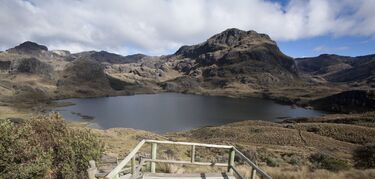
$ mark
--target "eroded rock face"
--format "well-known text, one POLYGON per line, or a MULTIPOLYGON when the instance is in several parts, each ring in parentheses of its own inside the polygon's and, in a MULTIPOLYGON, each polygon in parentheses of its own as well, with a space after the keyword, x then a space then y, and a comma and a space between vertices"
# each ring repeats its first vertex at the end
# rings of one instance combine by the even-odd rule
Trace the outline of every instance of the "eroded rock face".
POLYGON ((67 96, 71 95, 76 96, 78 95, 83 96, 93 96, 107 94, 104 92, 111 93, 112 88, 109 81, 104 71, 104 65, 96 61, 92 60, 83 59, 79 59, 67 65, 65 69, 63 70, 57 83, 57 88, 59 92, 63 95, 67 96))
POLYGON ((100 63, 119 64, 134 63, 138 62, 143 58, 147 56, 142 54, 137 54, 125 56, 119 55, 117 54, 104 51, 89 51, 87 52, 83 52, 75 54, 70 55, 68 58, 69 61, 73 61, 77 59, 87 59, 99 62, 100 63))
POLYGON ((101 64, 95 61, 83 59, 80 59, 75 61, 67 66, 63 73, 63 78, 71 80, 75 82, 101 82, 106 80, 106 76, 104 72, 104 66, 101 64))
POLYGON ((15 74, 16 73, 25 73, 36 74, 41 75, 50 79, 52 79, 54 76, 54 70, 52 66, 39 60, 35 58, 23 58, 25 59, 14 60, 11 67, 11 73, 15 74))
POLYGON ((255 46, 265 44, 276 45, 276 43, 270 39, 268 35, 263 34, 259 34, 254 31, 244 31, 236 29, 229 29, 221 33, 215 35, 208 39, 207 41, 197 45, 188 46, 184 46, 179 49, 174 55, 181 55, 187 58, 196 58, 203 54, 211 53, 216 51, 231 50, 227 48, 247 49, 255 46))
POLYGON ((0 61, 0 73, 9 73, 11 69, 11 61, 0 61))
MULTIPOLYGON (((259 85, 271 86, 276 85, 286 85, 298 79, 297 69, 293 59, 283 54, 279 49, 274 41, 267 35, 258 33, 254 31, 244 31, 236 29, 229 29, 210 38, 201 44, 189 46, 183 46, 175 53, 173 58, 182 58, 191 59, 190 61, 195 63, 186 63, 190 60, 184 60, 176 64, 176 69, 186 74, 201 74, 205 81, 230 81, 224 84, 229 84, 233 82, 238 82, 244 84, 250 82, 259 85), (252 79, 251 81, 242 79, 252 79)), ((225 86, 221 82, 219 86, 225 86)))

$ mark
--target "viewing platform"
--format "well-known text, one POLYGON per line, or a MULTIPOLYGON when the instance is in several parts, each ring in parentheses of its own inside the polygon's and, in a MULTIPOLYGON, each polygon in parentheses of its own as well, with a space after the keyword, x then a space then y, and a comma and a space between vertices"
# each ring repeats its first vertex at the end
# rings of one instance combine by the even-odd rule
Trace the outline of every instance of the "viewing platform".
POLYGON ((88 172, 89 179, 96 179, 100 178, 109 179, 168 179, 176 178, 193 179, 203 178, 201 179, 233 179, 238 178, 242 179, 246 178, 237 170, 235 163, 235 158, 242 161, 242 163, 248 166, 251 174, 251 179, 259 178, 264 179, 271 179, 273 178, 261 169, 253 162, 233 146, 229 145, 221 145, 197 143, 150 140, 142 140, 115 168, 108 173, 99 173, 94 160, 90 162, 90 168, 87 170, 88 172), (225 167, 227 171, 223 172, 213 173, 207 172, 175 174, 176 173, 156 173, 156 163, 203 166, 220 167, 225 167), (186 146, 190 147, 190 161, 163 159, 157 159, 157 153, 158 145, 163 145, 186 146), (223 163, 209 162, 196 162, 196 147, 205 148, 213 148, 225 150, 228 152, 227 162, 223 163), (151 144, 151 152, 150 157, 144 157, 139 155, 139 151, 146 143, 151 144))

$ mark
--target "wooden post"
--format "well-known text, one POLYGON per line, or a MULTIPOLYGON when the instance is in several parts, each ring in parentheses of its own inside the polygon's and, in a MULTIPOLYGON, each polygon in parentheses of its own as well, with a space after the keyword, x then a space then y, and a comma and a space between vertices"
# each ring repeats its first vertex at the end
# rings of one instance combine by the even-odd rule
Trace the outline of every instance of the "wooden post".
MULTIPOLYGON (((152 143, 151 150, 151 159, 156 159, 157 151, 157 143, 152 143)), ((155 162, 151 162, 151 168, 150 166, 151 170, 151 173, 155 173, 156 165, 156 163, 155 162)))
POLYGON ((135 173, 136 162, 136 158, 135 155, 132 159, 131 164, 131 174, 134 175, 135 173))
POLYGON ((90 168, 87 169, 88 174, 88 178, 91 179, 96 179, 96 176, 95 176, 97 172, 97 168, 94 160, 90 160, 89 162, 90 168))
POLYGON ((195 161, 195 145, 192 145, 191 148, 191 163, 194 163, 195 161))
POLYGON ((251 179, 255 179, 256 177, 256 171, 253 167, 251 173, 251 179))
POLYGON ((229 152, 228 167, 227 171, 231 174, 233 174, 233 170, 232 167, 234 167, 235 151, 232 147, 229 152))

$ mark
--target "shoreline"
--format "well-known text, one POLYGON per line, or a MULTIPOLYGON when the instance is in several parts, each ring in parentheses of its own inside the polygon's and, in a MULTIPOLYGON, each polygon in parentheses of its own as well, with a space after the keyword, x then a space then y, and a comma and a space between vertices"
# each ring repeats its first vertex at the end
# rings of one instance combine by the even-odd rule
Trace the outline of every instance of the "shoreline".
MULTIPOLYGON (((183 95, 185 98, 190 98, 190 96, 185 96, 184 95, 189 95, 199 97, 217 97, 214 99, 227 98, 239 100, 254 99, 249 101, 249 105, 255 103, 259 100, 264 101, 269 101, 265 104, 271 104, 277 106, 278 109, 280 105, 281 108, 293 111, 288 113, 282 113, 269 116, 264 114, 257 117, 251 117, 251 111, 248 115, 249 118, 245 117, 236 117, 232 114, 226 117, 226 120, 217 120, 219 121, 214 123, 210 122, 205 122, 201 125, 188 127, 184 130, 191 130, 200 128, 205 127, 210 127, 229 124, 234 122, 247 121, 265 121, 277 123, 296 118, 302 118, 306 117, 319 116, 327 114, 326 112, 318 110, 312 110, 317 112, 311 112, 310 113, 311 109, 302 108, 298 107, 288 104, 282 104, 278 103, 273 100, 257 97, 240 97, 236 98, 225 96, 202 95, 187 93, 163 92, 161 93, 149 94, 138 94, 141 95, 164 95, 162 94, 170 95, 183 95), (294 114, 293 110, 302 110, 304 115, 294 114)), ((117 126, 109 125, 104 124, 103 128, 97 124, 103 124, 104 120, 102 116, 93 115, 93 111, 81 111, 76 108, 64 108, 60 109, 59 107, 63 107, 68 105, 55 105, 54 107, 49 109, 48 111, 52 111, 59 112, 67 121, 72 122, 83 122, 87 124, 90 128, 100 129, 105 130, 113 128, 133 128, 136 130, 146 130, 151 132, 155 132, 161 134, 172 132, 179 132, 183 130, 178 129, 171 129, 164 132, 159 132, 156 130, 151 130, 146 128, 142 128, 142 126, 130 126, 123 124, 117 124, 117 126), (88 125, 94 124, 95 128, 88 125), (87 119, 86 116, 90 116, 90 119, 87 119), (55 106, 59 106, 56 109, 55 106), (63 112, 61 113, 61 109, 63 112)), ((74 105, 75 102, 81 104, 79 101, 70 101, 64 104, 74 105)), ((117 96, 120 97, 126 97, 117 99, 118 100, 127 100, 126 96, 117 96)), ((72 99, 76 99, 80 100, 85 98, 70 98, 72 99)), ((106 97, 98 97, 101 98, 108 98, 106 97)), ((82 103, 86 104, 88 101, 82 103)), ((142 99, 145 97, 141 97, 142 99)), ((246 105, 248 104, 246 101, 246 105)))

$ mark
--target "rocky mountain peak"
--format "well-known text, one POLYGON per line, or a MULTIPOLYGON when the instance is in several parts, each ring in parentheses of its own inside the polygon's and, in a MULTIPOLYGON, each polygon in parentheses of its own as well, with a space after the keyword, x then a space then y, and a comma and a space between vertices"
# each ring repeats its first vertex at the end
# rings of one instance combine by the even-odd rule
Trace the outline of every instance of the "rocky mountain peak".
POLYGON ((197 45, 187 46, 182 46, 174 55, 181 55, 190 58, 196 58, 201 55, 207 53, 218 51, 233 50, 233 49, 242 50, 251 50, 258 47, 263 46, 267 46, 276 47, 276 43, 267 35, 258 33, 255 31, 245 31, 234 28, 231 28, 213 36, 206 41, 202 43, 197 45))
POLYGON ((21 52, 26 53, 42 51, 48 51, 48 48, 46 46, 37 44, 37 43, 29 41, 27 41, 13 48, 6 50, 9 52, 21 52))
POLYGON ((223 44, 221 45, 234 46, 243 44, 260 43, 274 43, 268 35, 264 34, 260 34, 255 31, 252 30, 248 31, 244 31, 239 29, 233 28, 231 28, 226 30, 221 33, 215 35, 208 39, 207 43, 223 44))

